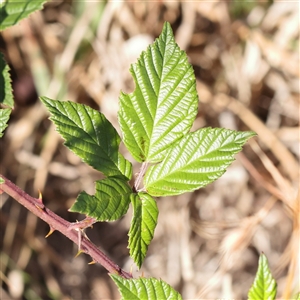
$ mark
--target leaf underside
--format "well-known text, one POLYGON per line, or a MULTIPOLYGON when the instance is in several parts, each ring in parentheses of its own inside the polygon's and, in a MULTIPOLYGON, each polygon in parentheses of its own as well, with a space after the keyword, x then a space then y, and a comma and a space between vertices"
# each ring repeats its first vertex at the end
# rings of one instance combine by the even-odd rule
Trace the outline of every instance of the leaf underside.
POLYGON ((109 274, 118 287, 120 294, 121 292, 122 300, 158 300, 156 299, 163 300, 180 300, 182 299, 181 295, 170 286, 170 285, 163 281, 155 278, 149 278, 129 279, 125 279, 117 275, 109 274))
POLYGON ((259 259, 259 263, 258 268, 254 282, 248 293, 248 299, 251 300, 255 300, 259 299, 266 300, 272 300, 276 298, 277 289, 277 285, 275 279, 273 278, 269 268, 267 259, 265 255, 261 254, 259 259))
POLYGON ((57 130, 65 140, 65 145, 85 162, 97 170, 102 172, 105 176, 119 176, 129 180, 132 175, 132 168, 131 163, 124 158, 118 151, 120 142, 120 138, 116 130, 103 114, 85 105, 67 101, 52 100, 45 97, 41 97, 42 101, 48 109, 51 115, 50 119, 55 123, 57 130))
POLYGON ((151 196, 145 193, 140 193, 136 194, 132 194, 131 200, 133 207, 133 217, 131 223, 129 234, 129 243, 130 255, 133 259, 139 268, 140 268, 143 262, 147 252, 148 247, 154 235, 154 231, 156 227, 157 223, 158 214, 158 210, 156 202, 151 196))
POLYGON ((11 109, 7 108, 3 109, 0 109, 0 139, 3 135, 3 133, 5 129, 8 125, 7 123, 9 119, 11 113, 11 109))
POLYGON ((78 212, 94 218, 100 221, 113 221, 117 220, 123 216, 127 211, 129 206, 130 200, 130 196, 132 192, 131 188, 126 181, 119 178, 110 177, 96 182, 96 192, 94 196, 90 195, 85 192, 80 193, 72 207, 68 211, 74 212, 78 212))
POLYGON ((47 2, 48 1, 42 0, 33 0, 35 1, 29 0, 18 1, 14 0, 4 0, 4 2, 0 3, 0 15, 1 19, 0 24, 0 30, 2 30, 6 28, 14 25, 20 21, 21 20, 25 18, 35 11, 39 10, 43 8, 43 4, 47 2))
POLYGON ((255 133, 250 131, 242 132, 220 128, 204 128, 188 134, 174 146, 170 150, 164 160, 160 163, 149 168, 144 179, 144 186, 149 194, 157 197, 162 196, 177 195, 195 190, 205 186, 218 178, 225 172, 227 167, 234 161, 234 154, 238 153, 249 138, 253 137, 255 133))
POLYGON ((187 56, 185 52, 181 50, 175 42, 172 30, 170 24, 166 22, 159 38, 142 53, 137 63, 131 66, 130 71, 132 75, 136 86, 134 92, 130 94, 121 93, 120 98, 120 109, 118 113, 119 122, 123 136, 123 140, 127 148, 135 159, 140 162, 147 161, 152 163, 161 161, 164 157, 166 152, 170 146, 185 135, 190 129, 197 113, 198 107, 198 98, 196 90, 196 83, 193 68, 188 62, 187 56))
POLYGON ((13 108, 14 104, 12 89, 11 83, 10 72, 9 74, 10 69, 8 65, 4 59, 4 57, 2 53, 0 53, 0 104, 2 104, 8 107, 13 108))

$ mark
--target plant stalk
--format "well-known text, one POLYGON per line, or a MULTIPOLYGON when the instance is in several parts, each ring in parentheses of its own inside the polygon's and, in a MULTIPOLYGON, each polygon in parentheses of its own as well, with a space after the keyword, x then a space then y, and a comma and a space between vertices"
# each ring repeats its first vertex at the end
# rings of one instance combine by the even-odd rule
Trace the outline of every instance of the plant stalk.
POLYGON ((2 190, 3 191, 13 198, 26 208, 33 213, 38 217, 44 221, 49 224, 50 228, 49 236, 52 232, 56 230, 60 232, 76 244, 80 246, 80 251, 85 253, 91 256, 94 262, 101 264, 109 273, 116 274, 126 279, 132 278, 131 274, 123 270, 109 258, 94 244, 87 238, 83 234, 80 240, 78 237, 78 232, 73 227, 71 223, 60 217, 46 207, 42 204, 42 199, 39 199, 32 197, 22 190, 17 186, 5 177, 0 174, 0 177, 6 181, 0 185, 0 195, 2 190))
POLYGON ((143 178, 143 176, 144 176, 148 166, 148 163, 147 162, 143 162, 141 166, 140 170, 134 184, 134 187, 135 191, 138 191, 138 189, 143 178))

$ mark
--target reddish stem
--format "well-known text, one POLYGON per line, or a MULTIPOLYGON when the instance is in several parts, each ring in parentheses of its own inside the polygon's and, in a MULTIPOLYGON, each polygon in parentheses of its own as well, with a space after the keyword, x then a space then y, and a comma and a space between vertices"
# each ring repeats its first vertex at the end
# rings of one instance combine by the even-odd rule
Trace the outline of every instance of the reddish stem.
POLYGON ((21 204, 38 217, 48 223, 50 227, 50 232, 56 230, 60 232, 76 244, 79 245, 80 242, 80 250, 84 252, 92 257, 93 261, 97 262, 103 266, 107 270, 111 273, 120 275, 124 278, 128 279, 133 278, 131 274, 123 270, 109 258, 105 254, 83 235, 81 241, 78 237, 78 232, 72 228, 73 224, 65 220, 57 215, 46 207, 44 205, 41 199, 34 198, 30 196, 9 180, 0 174, 0 177, 6 181, 0 185, 0 195, 2 190, 21 204))
POLYGON ((134 184, 134 190, 137 192, 139 188, 140 183, 141 183, 143 176, 144 176, 148 166, 148 163, 147 162, 143 162, 137 177, 134 184))

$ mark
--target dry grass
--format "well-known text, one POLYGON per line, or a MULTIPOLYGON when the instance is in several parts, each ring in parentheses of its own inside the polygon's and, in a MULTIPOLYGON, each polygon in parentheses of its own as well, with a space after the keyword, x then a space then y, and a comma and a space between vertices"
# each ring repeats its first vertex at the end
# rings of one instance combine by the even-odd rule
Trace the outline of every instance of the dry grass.
MULTIPOLYGON (((190 194, 158 200, 160 212, 159 223, 147 257, 141 271, 136 270, 126 248, 130 214, 117 223, 97 224, 87 233, 91 240, 104 249, 115 261, 128 270, 132 269, 134 276, 144 275, 162 278, 182 293, 184 299, 244 299, 255 275, 259 253, 263 251, 269 259, 270 266, 278 283, 278 299, 288 299, 299 290, 299 36, 299 4, 295 2, 276 2, 270 5, 264 2, 188 2, 184 1, 130 2, 71 2, 56 1, 47 4, 45 9, 2 33, 2 48, 12 68, 16 107, 5 136, 1 143, 1 172, 35 197, 41 189, 45 204, 64 218, 75 221, 79 216, 66 212, 81 190, 93 193, 93 181, 100 177, 97 173, 85 165, 62 145, 62 141, 48 120, 46 111, 37 99, 36 93, 55 99, 66 99, 87 104, 102 111, 119 131, 116 115, 120 90, 131 92, 134 87, 128 68, 160 32, 164 21, 171 22, 179 46, 186 50, 196 74, 199 98, 199 113, 192 129, 208 126, 257 131, 258 137, 251 141, 222 178, 205 188, 190 194)), ((45 224, 3 194, 1 198, 1 299, 119 299, 118 293, 101 266, 87 266, 89 258, 84 256, 73 259, 77 249, 57 232, 45 240, 48 229, 45 224)))

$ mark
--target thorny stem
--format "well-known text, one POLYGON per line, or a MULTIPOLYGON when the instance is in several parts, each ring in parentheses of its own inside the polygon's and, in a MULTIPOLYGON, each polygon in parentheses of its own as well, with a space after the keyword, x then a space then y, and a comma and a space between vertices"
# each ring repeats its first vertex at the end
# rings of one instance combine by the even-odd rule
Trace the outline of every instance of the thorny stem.
POLYGON ((146 171, 147 170, 148 164, 147 162, 143 162, 141 166, 140 170, 134 184, 134 187, 135 191, 138 191, 139 186, 146 171))
POLYGON ((76 244, 78 245, 80 243, 80 250, 84 252, 92 257, 93 261, 97 262, 103 266, 106 270, 113 274, 119 275, 126 279, 132 278, 131 274, 123 270, 109 258, 87 238, 83 235, 81 241, 79 241, 78 237, 78 233, 75 228, 72 228, 73 224, 60 217, 46 207, 44 205, 41 199, 34 198, 30 196, 9 180, 0 174, 0 177, 6 181, 0 185, 0 194, 2 190, 3 191, 13 198, 26 208, 33 213, 38 217, 48 223, 50 227, 49 236, 56 229, 76 244))

